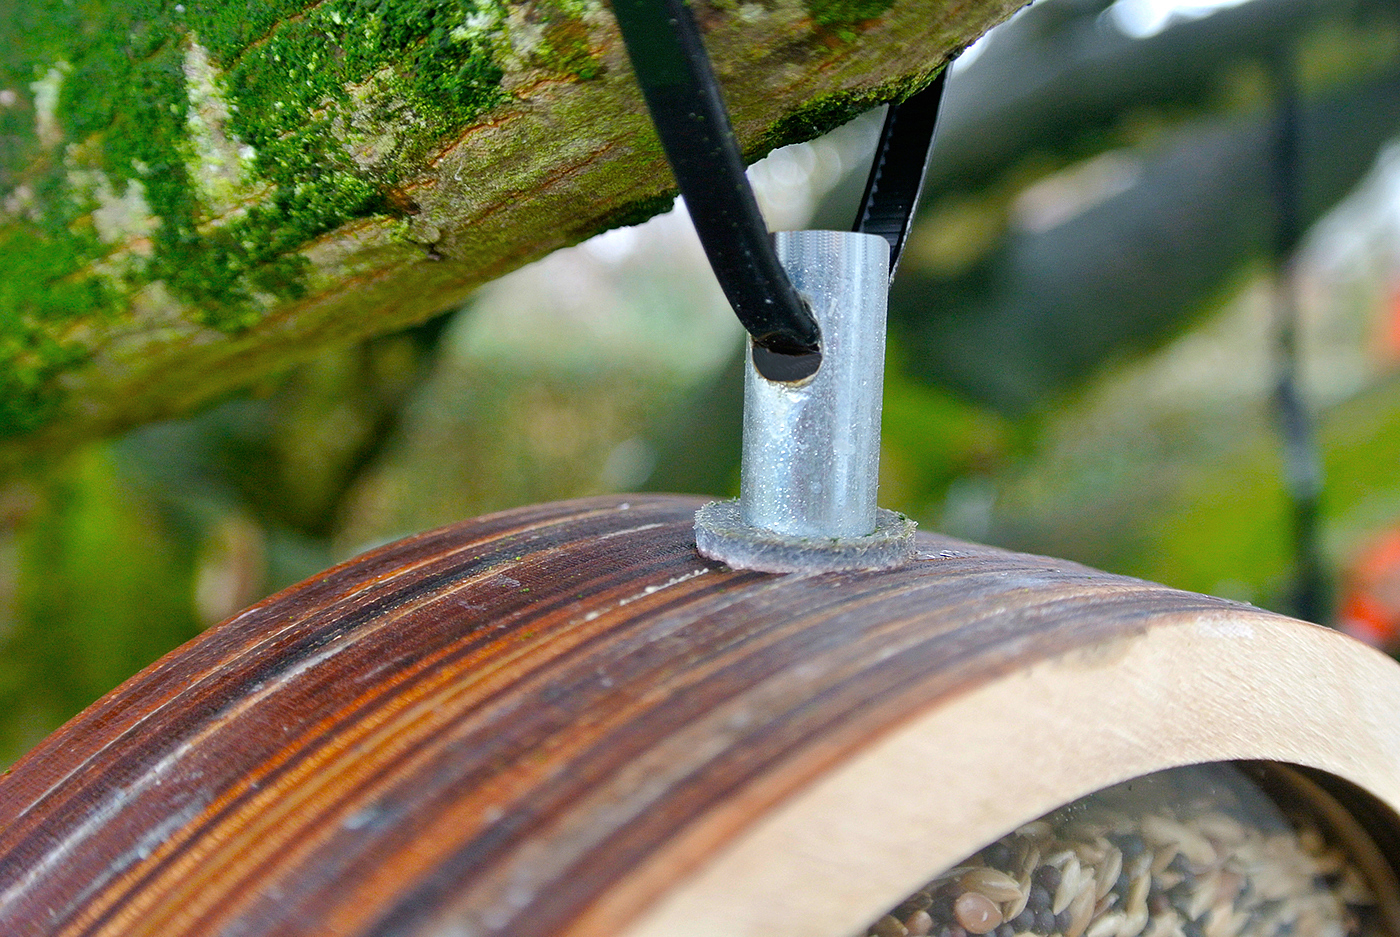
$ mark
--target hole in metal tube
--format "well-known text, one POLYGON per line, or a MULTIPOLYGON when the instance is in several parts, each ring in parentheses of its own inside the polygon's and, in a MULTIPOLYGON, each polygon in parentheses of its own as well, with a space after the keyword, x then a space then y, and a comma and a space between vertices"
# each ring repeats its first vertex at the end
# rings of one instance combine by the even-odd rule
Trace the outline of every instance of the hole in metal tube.
POLYGON ((755 368, 761 376, 770 381, 788 383, 803 381, 815 375, 820 366, 822 358, 820 351, 806 353, 790 354, 774 351, 754 343, 752 347, 752 360, 755 368))

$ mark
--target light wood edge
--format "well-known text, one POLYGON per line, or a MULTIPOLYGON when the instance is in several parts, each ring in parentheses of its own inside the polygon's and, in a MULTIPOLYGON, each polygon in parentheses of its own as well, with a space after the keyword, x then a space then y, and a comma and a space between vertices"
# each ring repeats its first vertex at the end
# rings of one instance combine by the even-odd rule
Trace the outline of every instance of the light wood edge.
MULTIPOLYGON (((1140 633, 1051 659, 994 680, 929 711, 881 738, 764 816, 620 931, 624 937, 848 937, 937 874, 1025 822, 1111 784, 1178 765, 1240 759, 1290 762, 1329 771, 1366 789, 1393 809, 1400 809, 1400 665, 1381 654, 1331 630, 1244 611, 1169 618, 1140 633)), ((685 837, 660 862, 685 862, 685 837)))

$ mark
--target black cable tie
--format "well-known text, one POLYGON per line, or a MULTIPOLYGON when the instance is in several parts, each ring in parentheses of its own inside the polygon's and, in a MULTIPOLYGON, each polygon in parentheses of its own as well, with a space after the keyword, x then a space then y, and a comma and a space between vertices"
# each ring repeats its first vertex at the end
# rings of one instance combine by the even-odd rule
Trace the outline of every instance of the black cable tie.
POLYGON ((743 160, 695 20, 685 0, 614 0, 613 8, 626 47, 655 126, 700 239, 725 296, 756 345, 781 355, 804 356, 812 374, 820 360, 818 325, 782 267, 744 170, 743 160))
POLYGON ((946 65, 930 85, 901 103, 890 105, 853 231, 884 236, 890 245, 889 273, 893 279, 923 187, 949 69, 946 65))

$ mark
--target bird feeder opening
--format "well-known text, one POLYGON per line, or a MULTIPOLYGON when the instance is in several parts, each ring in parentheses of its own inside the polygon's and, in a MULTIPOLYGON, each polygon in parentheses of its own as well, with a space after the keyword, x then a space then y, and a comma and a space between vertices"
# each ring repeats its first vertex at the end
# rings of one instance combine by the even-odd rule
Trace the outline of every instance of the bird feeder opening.
POLYGON ((1218 763, 1173 768, 1108 787, 1023 825, 931 880, 865 929, 870 937, 1353 937, 1392 937, 1400 933, 1400 889, 1386 848, 1396 831, 1395 815, 1336 778, 1273 763, 1218 763))

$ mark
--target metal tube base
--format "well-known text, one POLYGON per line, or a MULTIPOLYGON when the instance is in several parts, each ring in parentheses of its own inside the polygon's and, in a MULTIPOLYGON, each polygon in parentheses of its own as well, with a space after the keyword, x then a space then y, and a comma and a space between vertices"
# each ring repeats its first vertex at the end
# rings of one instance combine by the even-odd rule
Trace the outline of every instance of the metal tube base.
POLYGON ((880 236, 846 232, 800 231, 776 234, 778 255, 799 293, 808 301, 821 330, 822 360, 816 373, 801 381, 769 380, 755 366, 751 343, 746 371, 741 496, 738 502, 708 505, 697 513, 697 545, 702 553, 735 567, 777 572, 886 567, 901 563, 913 552, 913 521, 876 507, 888 272, 888 243, 880 236))

